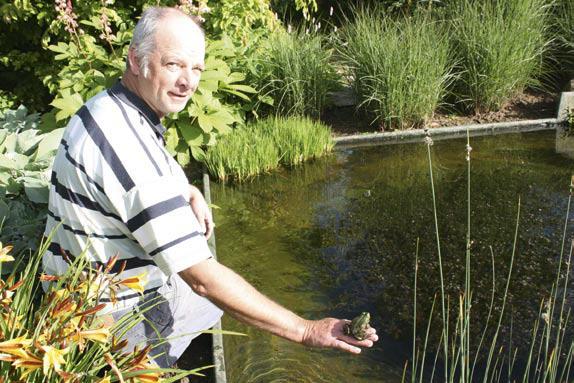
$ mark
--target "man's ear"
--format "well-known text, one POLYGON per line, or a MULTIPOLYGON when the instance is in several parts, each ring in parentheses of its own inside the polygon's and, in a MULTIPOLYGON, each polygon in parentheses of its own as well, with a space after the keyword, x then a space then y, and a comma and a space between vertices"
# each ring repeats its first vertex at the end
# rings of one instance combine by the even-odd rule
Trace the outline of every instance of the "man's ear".
POLYGON ((135 54, 135 50, 133 48, 129 48, 128 53, 129 71, 136 76, 140 74, 140 68, 138 60, 135 54))

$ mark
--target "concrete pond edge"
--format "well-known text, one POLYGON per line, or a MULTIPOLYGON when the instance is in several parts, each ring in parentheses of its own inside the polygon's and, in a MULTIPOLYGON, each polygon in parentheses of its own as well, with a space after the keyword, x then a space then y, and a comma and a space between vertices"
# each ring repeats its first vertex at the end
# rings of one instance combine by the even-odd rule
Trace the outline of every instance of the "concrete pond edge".
POLYGON ((562 92, 556 118, 551 118, 531 120, 514 121, 495 123, 476 124, 434 128, 428 129, 417 129, 387 132, 358 134, 354 135, 334 137, 335 149, 341 149, 351 147, 379 145, 401 143, 408 143, 421 142, 427 134, 434 140, 456 138, 466 136, 468 130, 470 137, 508 133, 514 133, 545 130, 554 130, 566 122, 569 111, 574 110, 574 91, 562 92))

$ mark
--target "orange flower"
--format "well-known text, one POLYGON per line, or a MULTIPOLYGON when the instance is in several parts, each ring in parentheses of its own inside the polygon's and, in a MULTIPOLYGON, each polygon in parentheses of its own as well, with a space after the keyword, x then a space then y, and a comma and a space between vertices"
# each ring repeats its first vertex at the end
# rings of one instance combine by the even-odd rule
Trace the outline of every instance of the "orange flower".
POLYGON ((20 380, 24 380, 27 375, 36 370, 42 367, 42 360, 31 354, 26 352, 22 357, 20 357, 12 363, 13 366, 24 370, 21 375, 20 380))
POLYGON ((43 361, 42 360, 43 370, 44 374, 47 374, 51 367, 56 371, 61 371, 61 364, 65 362, 64 356, 69 350, 69 348, 59 350, 54 347, 45 345, 47 346, 41 346, 41 348, 44 352, 43 361))
POLYGON ((2 242, 0 242, 0 263, 14 261, 15 259, 11 255, 7 254, 12 250, 13 246, 9 245, 8 246, 4 246, 3 247, 2 242))
POLYGON ((135 276, 126 278, 118 282, 118 283, 123 285, 131 289, 135 290, 141 294, 143 294, 144 290, 144 287, 147 283, 147 279, 148 279, 146 271, 142 273, 135 276))

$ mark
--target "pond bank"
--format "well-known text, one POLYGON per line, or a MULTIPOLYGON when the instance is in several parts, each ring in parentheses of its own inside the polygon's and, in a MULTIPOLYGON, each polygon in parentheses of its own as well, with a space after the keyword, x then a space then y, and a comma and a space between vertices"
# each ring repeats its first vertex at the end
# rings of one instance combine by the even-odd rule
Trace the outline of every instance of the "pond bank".
POLYGON ((476 124, 447 127, 441 127, 425 129, 400 130, 388 132, 368 133, 337 136, 334 139, 337 147, 346 146, 366 146, 375 145, 383 143, 407 143, 419 141, 427 135, 434 139, 444 139, 462 137, 468 133, 472 136, 478 136, 504 133, 538 131, 541 130, 553 130, 563 124, 567 117, 568 111, 574 109, 574 91, 562 92, 556 114, 557 118, 548 118, 532 120, 514 121, 480 124, 476 124))

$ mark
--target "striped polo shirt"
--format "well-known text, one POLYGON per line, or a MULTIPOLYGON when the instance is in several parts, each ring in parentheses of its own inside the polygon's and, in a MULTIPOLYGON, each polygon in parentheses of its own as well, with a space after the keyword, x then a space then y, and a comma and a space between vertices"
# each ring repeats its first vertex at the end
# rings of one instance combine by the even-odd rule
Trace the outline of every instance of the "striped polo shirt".
MULTIPOLYGON (((65 131, 56 155, 52 171, 48 215, 45 234, 52 235, 52 241, 43 259, 44 270, 47 274, 62 275, 68 266, 67 260, 85 253, 94 268, 104 267, 112 256, 118 255, 119 259, 111 273, 117 273, 123 260, 127 261, 125 269, 118 277, 122 279, 146 273, 147 281, 144 294, 156 290, 167 281, 167 277, 211 257, 207 242, 189 205, 190 190, 187 179, 181 167, 164 148, 163 134, 165 130, 158 117, 145 102, 119 82, 110 89, 101 92, 86 102, 72 118, 65 131)), ((133 306, 141 296, 126 286, 117 291, 117 304, 108 304, 105 313, 133 306)), ((99 301, 110 303, 109 295, 104 294, 99 301)))

